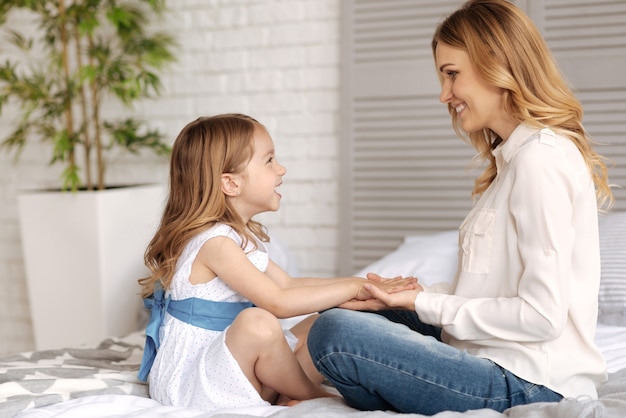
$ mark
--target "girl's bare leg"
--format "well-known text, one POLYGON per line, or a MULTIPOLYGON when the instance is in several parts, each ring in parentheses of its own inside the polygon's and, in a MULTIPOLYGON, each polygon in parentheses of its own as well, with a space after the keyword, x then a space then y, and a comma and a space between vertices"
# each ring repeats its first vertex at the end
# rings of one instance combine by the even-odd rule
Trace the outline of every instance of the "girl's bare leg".
POLYGON ((319 317, 319 314, 314 314, 309 316, 294 326, 290 330, 298 339, 298 343, 294 351, 301 366, 311 381, 319 385, 323 382, 324 378, 317 370, 313 363, 308 350, 307 340, 310 329, 315 320, 319 317))
POLYGON ((233 322, 227 331, 226 338, 226 344, 246 376, 264 399, 270 401, 275 400, 276 392, 290 399, 303 400, 320 397, 335 396, 323 390, 320 385, 309 378, 303 369, 286 341, 279 321, 268 312, 259 308, 250 308, 241 312, 233 322))

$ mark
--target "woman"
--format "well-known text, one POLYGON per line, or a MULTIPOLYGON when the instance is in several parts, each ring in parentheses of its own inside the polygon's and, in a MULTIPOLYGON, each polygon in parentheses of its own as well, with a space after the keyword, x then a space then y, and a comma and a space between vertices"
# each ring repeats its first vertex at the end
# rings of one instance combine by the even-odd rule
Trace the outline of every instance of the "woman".
POLYGON ((521 10, 505 0, 470 0, 441 23, 433 36, 432 49, 441 85, 441 102, 447 105, 456 132, 473 145, 487 168, 476 180, 473 195, 480 197, 460 227, 460 264, 454 284, 425 286, 391 295, 373 288, 368 289, 377 300, 348 302, 341 307, 379 312, 371 313, 335 309, 321 315, 312 328, 307 342, 314 362, 319 371, 331 381, 351 406, 366 410, 385 409, 424 414, 485 408, 501 411, 517 405, 543 401, 556 402, 565 397, 597 397, 595 385, 606 380, 606 365, 594 342, 600 272, 597 214, 598 204, 612 203, 605 165, 582 126, 582 108, 567 85, 538 30, 521 10))

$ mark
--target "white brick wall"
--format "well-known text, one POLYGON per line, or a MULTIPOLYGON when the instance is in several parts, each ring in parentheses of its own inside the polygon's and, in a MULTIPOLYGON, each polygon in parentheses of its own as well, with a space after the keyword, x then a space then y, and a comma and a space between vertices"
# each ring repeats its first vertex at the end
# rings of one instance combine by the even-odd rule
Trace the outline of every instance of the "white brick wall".
MULTIPOLYGON (((144 103, 134 110, 169 135, 171 142, 186 123, 202 115, 230 112, 248 113, 266 125, 274 139, 278 159, 288 170, 282 189, 282 208, 278 213, 264 214, 259 217, 291 250, 303 275, 326 277, 336 274, 339 124, 340 0, 170 0, 172 10, 164 26, 177 35, 179 41, 178 62, 163 78, 163 96, 157 101, 144 103)), ((11 156, 0 152, 0 311, 0 354, 31 350, 33 344, 17 214, 16 196, 18 190, 57 185, 59 168, 48 168, 49 150, 44 146, 37 144, 27 148, 18 165, 13 165, 11 156)), ((139 159, 121 156, 110 165, 108 178, 111 183, 167 181, 167 165, 150 156, 139 159)), ((8 132, 11 110, 7 109, 0 119, 0 139, 8 132)))

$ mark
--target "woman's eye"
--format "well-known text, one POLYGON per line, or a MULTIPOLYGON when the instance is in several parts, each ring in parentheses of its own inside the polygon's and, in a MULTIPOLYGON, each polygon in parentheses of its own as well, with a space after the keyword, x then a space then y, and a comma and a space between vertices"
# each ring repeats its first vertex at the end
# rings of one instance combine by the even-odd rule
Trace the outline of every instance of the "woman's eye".
POLYGON ((449 77, 453 80, 455 80, 456 77, 458 73, 455 71, 448 71, 447 73, 449 77))

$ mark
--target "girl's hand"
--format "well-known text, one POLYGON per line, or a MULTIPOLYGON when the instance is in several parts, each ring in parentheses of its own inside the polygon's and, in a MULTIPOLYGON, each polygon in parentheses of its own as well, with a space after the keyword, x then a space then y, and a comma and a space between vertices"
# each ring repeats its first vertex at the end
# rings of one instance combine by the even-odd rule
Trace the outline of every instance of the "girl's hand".
POLYGON ((337 307, 354 310, 375 311, 395 309, 406 310, 414 310, 414 301, 421 289, 405 290, 391 294, 385 292, 370 284, 366 284, 364 287, 370 294, 372 298, 365 300, 359 300, 355 299, 345 302, 337 307))
MULTIPOLYGON (((374 311, 392 309, 414 310, 414 302, 419 292, 423 291, 423 288, 415 281, 413 286, 393 292, 389 292, 371 283, 364 283, 363 290, 367 291, 370 296, 369 298, 357 298, 339 305, 339 307, 354 310, 367 310, 374 311)), ((408 277, 406 280, 412 279, 408 277)))

